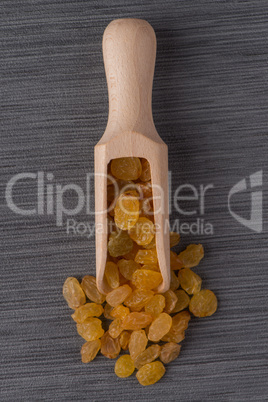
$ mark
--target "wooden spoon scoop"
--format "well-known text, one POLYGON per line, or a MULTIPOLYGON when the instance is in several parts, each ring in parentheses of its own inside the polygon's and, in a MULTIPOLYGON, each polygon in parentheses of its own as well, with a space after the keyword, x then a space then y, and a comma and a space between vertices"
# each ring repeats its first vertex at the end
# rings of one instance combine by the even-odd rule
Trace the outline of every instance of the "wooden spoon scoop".
POLYGON ((107 255, 107 165, 113 159, 123 157, 137 157, 146 158, 150 164, 153 193, 154 217, 156 228, 156 246, 160 270, 164 281, 159 285, 158 292, 164 292, 170 288, 170 246, 168 220, 168 152, 166 144, 162 141, 156 130, 153 120, 151 106, 152 88, 156 51, 156 39, 154 30, 147 21, 138 19, 119 19, 111 22, 105 30, 103 37, 103 53, 109 96, 109 113, 107 127, 101 139, 95 147, 95 212, 96 234, 96 272, 97 286, 100 292, 105 294, 112 290, 108 285, 104 275, 107 255))

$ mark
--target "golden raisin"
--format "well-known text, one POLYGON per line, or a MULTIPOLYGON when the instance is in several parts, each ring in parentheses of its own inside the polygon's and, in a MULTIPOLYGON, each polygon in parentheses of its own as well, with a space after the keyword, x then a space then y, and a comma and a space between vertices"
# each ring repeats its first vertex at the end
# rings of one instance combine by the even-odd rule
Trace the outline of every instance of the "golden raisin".
POLYGON ((171 331, 174 332, 180 332, 185 330, 188 328, 188 324, 190 320, 191 317, 189 312, 187 311, 183 311, 173 316, 172 320, 172 324, 171 331))
POLYGON ((184 339, 185 335, 185 331, 188 327, 188 324, 191 317, 189 312, 187 311, 182 311, 174 316, 172 319, 172 325, 170 330, 162 339, 163 341, 168 342, 173 342, 178 343, 182 341, 184 339))
POLYGON ((175 273, 173 272, 175 271, 171 271, 170 274, 171 274, 170 279, 170 288, 173 292, 174 291, 177 289, 178 289, 179 285, 179 280, 175 273))
POLYGON ((149 244, 143 246, 144 249, 149 249, 147 250, 154 249, 156 248, 156 240, 155 235, 152 240, 149 244))
POLYGON ((130 312, 129 308, 124 306, 121 304, 114 308, 113 308, 111 312, 110 313, 111 317, 116 318, 120 318, 118 319, 123 320, 130 312))
POLYGON ((114 371, 117 376, 121 378, 125 378, 128 377, 134 372, 135 368, 133 361, 131 357, 132 356, 125 354, 127 355, 124 355, 120 356, 116 362, 114 371))
POLYGON ((176 313, 183 310, 188 307, 190 301, 190 297, 188 295, 184 290, 180 289, 174 292, 178 299, 174 308, 172 311, 172 313, 176 313))
POLYGON ((109 286, 113 289, 119 287, 119 272, 117 266, 114 262, 109 261, 106 263, 105 270, 105 277, 109 286))
POLYGON ((146 364, 151 362, 158 358, 160 354, 161 350, 161 347, 158 345, 156 344, 149 347, 137 356, 134 361, 134 364, 137 369, 139 369, 146 364))
POLYGON ((165 369, 162 363, 158 361, 154 362, 152 362, 145 365, 139 369, 136 375, 137 378, 140 384, 144 386, 151 385, 155 383, 161 379, 165 372, 165 369))
MULTIPOLYGON (((147 218, 150 222, 154 223, 154 211, 152 207, 150 199, 141 199, 140 202, 140 217, 142 217, 147 218)), ((151 247, 146 247, 146 245, 143 246, 146 248, 153 248, 151 247)), ((152 243, 154 239, 152 239, 152 240, 148 245, 152 243)), ((153 228, 152 229, 153 231, 153 228)))
POLYGON ((104 330, 102 328, 102 323, 100 319, 94 317, 89 317, 82 323, 77 323, 77 333, 87 341, 91 341, 95 340, 99 338, 104 334, 104 330))
POLYGON ((143 266, 142 264, 142 269, 149 270, 154 270, 152 271, 160 272, 159 266, 155 264, 144 264, 143 266))
POLYGON ((200 277, 198 275, 188 268, 184 268, 186 269, 181 269, 178 274, 178 276, 180 283, 181 287, 189 294, 194 294, 199 292, 201 288, 201 285, 202 281, 200 277))
POLYGON ((125 285, 123 284, 127 284, 129 283, 127 279, 120 273, 120 270, 119 272, 119 282, 120 286, 125 285))
POLYGON ((143 264, 152 264, 154 265, 158 263, 156 248, 151 250, 138 250, 138 251, 135 257, 135 261, 138 263, 143 264))
POLYGON ((147 182, 152 179, 151 178, 150 164, 149 163, 146 159, 142 158, 141 159, 142 172, 139 178, 140 180, 144 182, 147 182))
POLYGON ((105 300, 105 295, 102 294, 98 291, 96 283, 96 278, 92 276, 88 275, 87 275, 82 279, 81 286, 85 293, 88 298, 89 299, 94 302, 100 304, 102 304, 105 300))
POLYGON ((139 193, 141 197, 139 197, 144 199, 147 198, 147 199, 152 197, 152 186, 151 181, 147 181, 149 182, 137 183, 136 184, 136 188, 139 193))
POLYGON ((131 333, 129 341, 129 353, 133 360, 135 360, 136 357, 145 350, 148 342, 148 340, 144 330, 135 330, 131 333))
POLYGON ((101 343, 100 339, 98 339, 91 341, 84 343, 81 349, 81 359, 83 363, 87 363, 93 360, 96 356, 101 347, 101 343))
POLYGON ((136 255, 139 249, 140 251, 141 247, 142 246, 137 245, 135 242, 131 242, 133 243, 133 247, 132 247, 131 251, 123 255, 122 257, 127 260, 134 260, 136 255))
POLYGON ((163 341, 168 342, 173 342, 178 343, 182 340, 183 340, 185 336, 184 331, 188 328, 188 324, 191 316, 189 312, 187 311, 182 311, 174 316, 172 319, 172 325, 169 331, 162 339, 163 341))
POLYGON ((112 306, 115 307, 116 307, 120 304, 122 304, 127 297, 132 293, 132 289, 126 284, 122 286, 121 286, 107 294, 106 299, 107 303, 112 306))
POLYGON ((174 342, 170 342, 168 343, 167 343, 162 347, 160 355, 160 359, 164 364, 168 364, 169 363, 177 358, 180 352, 181 348, 181 346, 174 342))
POLYGON ((172 310, 174 309, 177 302, 177 297, 175 293, 170 289, 163 294, 165 298, 165 306, 164 311, 169 314, 174 311, 172 310))
POLYGON ((67 302, 69 307, 73 309, 75 309, 81 306, 86 303, 86 297, 83 290, 80 285, 77 279, 72 277, 68 277, 65 281, 63 287, 63 296, 67 302))
POLYGON ((130 337, 131 333, 129 331, 123 330, 120 335, 119 339, 120 345, 123 350, 127 350, 128 348, 130 337))
POLYGON ((175 246, 179 243, 180 239, 180 234, 179 234, 175 232, 170 232, 170 248, 171 248, 175 246))
POLYGON ((110 234, 108 244, 108 248, 109 254, 113 257, 118 257, 128 253, 132 250, 133 245, 133 241, 129 237, 128 233, 121 230, 121 231, 117 232, 115 231, 110 234))
POLYGON ((160 315, 154 320, 150 326, 148 335, 148 339, 155 342, 158 342, 164 335, 168 333, 172 325, 172 319, 168 314, 164 313, 160 313, 160 315))
POLYGON ((102 336, 101 341, 101 353, 105 356, 111 359, 112 359, 116 358, 119 354, 121 349, 119 338, 112 338, 110 335, 108 331, 102 336))
POLYGON ((121 324, 121 320, 118 318, 117 318, 111 322, 109 326, 109 334, 112 338, 116 338, 120 335, 123 330, 121 324))
POLYGON ((173 270, 178 270, 182 268, 183 266, 182 262, 181 261, 175 252, 171 251, 170 252, 170 269, 173 270))
POLYGON ((182 261, 184 269, 185 268, 191 268, 197 266, 202 258, 204 257, 204 250, 202 245, 200 244, 190 244, 187 248, 178 255, 179 259, 182 261))
POLYGON ((148 244, 153 240, 155 233, 155 229, 154 225, 151 220, 150 220, 145 217, 140 217, 135 224, 129 231, 129 235, 131 239, 135 241, 138 245, 142 245, 143 246, 148 244))
POLYGON ((151 323, 152 319, 151 315, 147 313, 143 312, 132 312, 127 316, 126 316, 122 322, 122 325, 123 329, 130 330, 138 330, 144 328, 151 323))
POLYGON ((151 290, 141 289, 135 289, 129 297, 125 300, 124 304, 128 307, 133 311, 140 311, 153 296, 154 294, 151 290))
POLYGON ((178 343, 185 339, 185 331, 182 331, 178 333, 172 333, 170 332, 165 335, 161 340, 165 342, 171 342, 178 343))
POLYGON ((94 303, 87 303, 75 310, 75 313, 71 315, 71 316, 76 323, 80 323, 84 322, 87 318, 95 316, 95 317, 99 317, 103 313, 104 309, 103 309, 102 305, 94 303))
POLYGON ((105 318, 110 319, 108 320, 112 320, 115 318, 110 315, 110 314, 113 309, 112 305, 111 307, 108 303, 106 303, 104 309, 104 313, 103 313, 105 318))
POLYGON ((140 265, 133 260, 128 260, 122 259, 118 261, 118 265, 120 272, 127 280, 131 280, 132 278, 133 273, 138 269, 140 268, 140 265))
POLYGON ((189 309, 193 315, 197 316, 198 317, 205 317, 210 316, 216 312, 217 308, 217 299, 215 295, 212 291, 208 290, 201 290, 193 296, 191 300, 189 305, 189 309))
POLYGON ((165 298, 164 296, 160 294, 156 294, 146 303, 145 308, 145 312, 146 312, 152 315, 152 317, 156 318, 163 310, 165 306, 165 298))
POLYGON ((117 158, 112 160, 111 163, 111 171, 112 175, 119 179, 128 180, 137 180, 140 176, 142 172, 142 167, 140 159, 136 157, 127 157, 123 158, 117 158))
POLYGON ((137 270, 133 273, 131 282, 138 288, 141 289, 145 289, 150 290, 158 287, 162 281, 162 277, 161 273, 152 270, 140 269, 138 270, 137 270))
POLYGON ((140 205, 139 200, 136 194, 138 193, 130 191, 123 193, 118 197, 114 211, 114 220, 117 227, 123 230, 128 230, 132 228, 136 224, 137 220, 138 222, 140 205))

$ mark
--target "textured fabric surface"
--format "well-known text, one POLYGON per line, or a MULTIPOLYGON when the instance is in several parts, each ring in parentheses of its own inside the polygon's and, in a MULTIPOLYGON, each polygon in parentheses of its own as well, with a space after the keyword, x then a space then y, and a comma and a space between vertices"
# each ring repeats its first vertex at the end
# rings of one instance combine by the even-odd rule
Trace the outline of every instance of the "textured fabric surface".
MULTIPOLYGON (((88 1, 77 0, 0 0, 1 129, 1 218, 0 246, 1 252, 0 401, 83 401, 267 401, 267 259, 267 116, 268 112, 267 39, 267 1, 158 0, 150 1, 134 0, 88 1), (205 258, 196 270, 202 277, 204 287, 214 290, 219 300, 219 309, 212 318, 192 319, 184 341, 180 357, 168 365, 165 377, 153 387, 141 387, 134 376, 123 381, 114 375, 114 362, 100 356, 92 364, 84 365, 80 362, 80 348, 83 342, 77 333, 61 293, 62 285, 67 276, 81 277, 87 273, 95 274, 95 252, 94 239, 81 234, 67 233, 65 214, 62 226, 56 226, 56 214, 43 213, 26 216, 18 215, 7 206, 5 191, 8 182, 16 174, 45 172, 45 186, 52 183, 54 197, 61 192, 59 186, 74 183, 86 191, 86 173, 93 173, 93 148, 105 129, 108 110, 107 91, 101 49, 102 32, 111 20, 120 17, 146 18, 155 29, 158 46, 153 95, 153 112, 157 130, 169 147, 169 164, 172 175, 172 196, 180 184, 192 184, 200 192, 200 186, 214 185, 206 192, 203 216, 199 200, 181 202, 181 209, 197 212, 187 216, 172 209, 171 222, 193 223, 200 219, 213 225, 214 235, 184 233, 177 252, 190 242, 201 242, 205 249, 205 258), (262 170, 263 177, 263 217, 263 231, 258 233, 243 225, 231 215, 228 209, 228 195, 231 188, 243 178, 249 187, 249 176, 262 170), (49 182, 48 172, 54 175, 49 182)), ((21 180, 14 186, 13 199, 17 206, 27 209, 36 207, 37 185, 35 178, 21 180)), ((246 219, 250 218, 250 191, 245 191, 232 197, 232 210, 246 219)), ((93 223, 95 218, 84 209, 73 217, 77 222, 93 223)), ((64 195, 65 206, 71 208, 77 204, 77 196, 71 191, 64 195)), ((92 182, 89 189, 91 211, 94 208, 92 182)))

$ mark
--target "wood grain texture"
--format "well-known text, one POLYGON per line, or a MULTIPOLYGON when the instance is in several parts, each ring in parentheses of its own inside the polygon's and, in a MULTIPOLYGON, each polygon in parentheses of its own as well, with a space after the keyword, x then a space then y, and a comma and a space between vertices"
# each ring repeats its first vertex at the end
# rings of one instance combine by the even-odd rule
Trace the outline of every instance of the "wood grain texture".
MULTIPOLYGON (((0 295, 1 309, 0 380, 0 401, 72 400, 109 401, 265 401, 267 397, 267 238, 267 117, 268 113, 267 92, 267 21, 268 5, 266 0, 246 1, 176 1, 125 1, 2 0, 0 5, 1 131, 0 143, 1 205, 1 230, 0 234, 1 268, 0 295), (17 215, 7 207, 4 195, 7 182, 18 172, 52 172, 54 186, 74 183, 87 192, 86 174, 94 171, 93 149, 107 125, 108 101, 101 47, 102 32, 111 20, 123 17, 143 18, 152 25, 156 33, 158 47, 153 92, 153 112, 156 129, 169 148, 169 168, 172 173, 172 195, 180 184, 192 183, 198 190, 200 185, 215 185, 206 193, 204 219, 213 224, 214 235, 182 234, 182 242, 175 250, 182 250, 189 242, 202 242, 206 256, 196 271, 203 279, 204 287, 212 289, 219 299, 219 311, 208 319, 192 319, 178 359, 169 365, 165 377, 153 387, 141 388, 134 377, 125 380, 117 379, 113 373, 114 361, 99 357, 93 364, 81 365, 79 351, 83 341, 79 338, 61 293, 62 284, 67 276, 81 277, 95 272, 95 239, 86 235, 66 232, 66 220, 71 217, 64 215, 63 226, 57 226, 55 214, 34 215, 28 217, 17 215), (263 169, 263 188, 264 230, 258 234, 239 224, 228 212, 227 199, 231 186, 263 169)), ((36 180, 23 180, 14 189, 14 201, 23 208, 32 208, 37 202, 36 180)), ((180 207, 189 210, 198 209, 195 215, 184 217, 172 207, 171 221, 194 222, 201 217, 197 201, 185 201, 180 207)), ((237 213, 249 218, 250 193, 233 200, 237 213)), ((78 222, 94 224, 94 216, 88 214, 85 206, 74 218, 78 222)), ((74 192, 66 192, 64 200, 70 209, 78 203, 74 192)), ((91 211, 94 211, 94 188, 91 180, 88 187, 91 211)))

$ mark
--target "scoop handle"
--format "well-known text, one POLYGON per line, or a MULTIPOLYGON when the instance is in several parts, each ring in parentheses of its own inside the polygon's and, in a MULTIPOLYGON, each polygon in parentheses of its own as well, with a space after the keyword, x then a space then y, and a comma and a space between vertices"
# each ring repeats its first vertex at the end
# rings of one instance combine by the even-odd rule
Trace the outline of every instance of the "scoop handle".
POLYGON ((109 97, 109 114, 107 127, 123 131, 128 130, 142 132, 146 134, 146 130, 154 128, 151 103, 152 103, 152 90, 154 71, 156 52, 156 38, 155 33, 152 27, 146 20, 127 18, 114 20, 106 27, 103 37, 103 54, 109 97))

